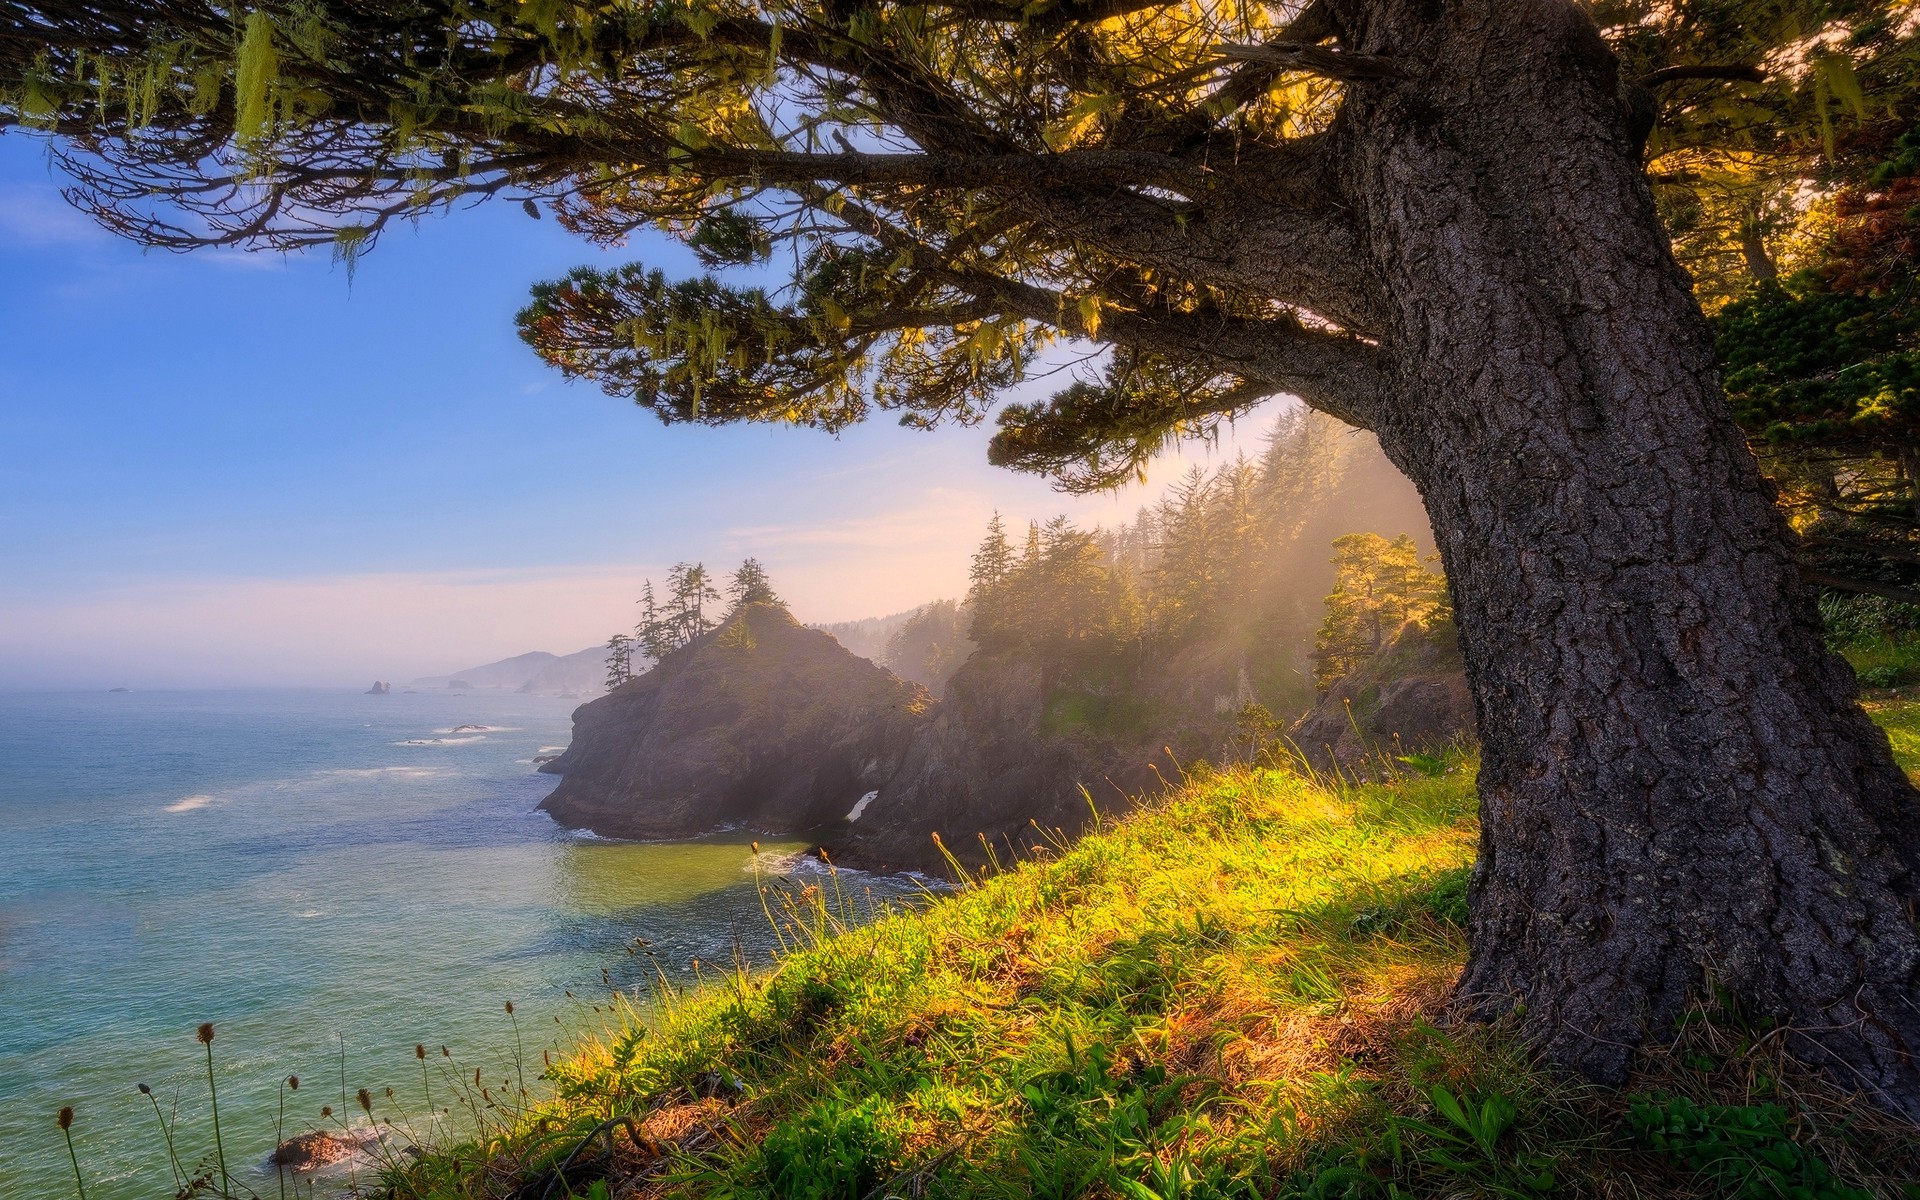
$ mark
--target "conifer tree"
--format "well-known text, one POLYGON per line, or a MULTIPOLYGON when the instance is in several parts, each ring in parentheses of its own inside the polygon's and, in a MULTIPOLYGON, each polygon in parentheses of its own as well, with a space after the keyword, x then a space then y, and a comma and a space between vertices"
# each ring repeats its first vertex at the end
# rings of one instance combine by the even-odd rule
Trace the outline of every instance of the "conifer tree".
POLYGON ((245 13, 192 0, 18 1, 0 6, 0 124, 54 135, 76 199, 115 230, 153 246, 330 246, 350 261, 393 225, 490 196, 512 199, 611 245, 644 226, 669 231, 713 267, 790 263, 788 287, 711 276, 674 280, 642 263, 587 269, 537 288, 520 328, 539 355, 673 422, 790 421, 836 430, 888 409, 919 425, 976 422, 1055 345, 1106 343, 1102 364, 1046 400, 1003 404, 990 458, 1089 488, 1131 478, 1160 447, 1284 393, 1376 434, 1425 498, 1446 563, 1482 737, 1482 835, 1462 1003, 1483 1016, 1509 1015, 1558 1064, 1617 1079, 1648 1037, 1665 1037, 1702 978, 1880 1101, 1920 1116, 1920 797, 1855 699, 1851 670, 1827 649, 1789 530, 1727 407, 1707 322, 1654 197, 1737 240, 1766 210, 1696 195, 1688 155, 1784 142, 1815 167, 1835 156, 1838 126, 1886 112, 1911 94, 1915 31, 1881 0, 1291 0, 1256 6, 1158 0, 547 3, 374 4, 263 0, 245 13))
POLYGON ((721 594, 713 585, 712 577, 703 564, 682 562, 675 565, 669 573, 665 619, 674 648, 684 647, 712 628, 715 622, 707 613, 708 606, 721 600, 721 594))
POLYGON ((641 608, 641 615, 636 627, 635 642, 648 660, 657 662, 674 648, 672 632, 659 609, 653 583, 649 578, 644 582, 642 598, 637 602, 641 608))
POLYGON ((1326 601, 1327 612, 1318 635, 1313 656, 1316 682, 1322 691, 1377 654, 1411 625, 1424 629, 1447 617, 1445 579, 1423 568, 1418 548, 1410 536, 1402 534, 1390 540, 1372 532, 1345 535, 1335 540, 1336 587, 1326 601))
POLYGON ((1211 616, 1218 578, 1224 566, 1213 501, 1216 482, 1197 464, 1170 488, 1158 505, 1160 539, 1154 594, 1157 625, 1166 630, 1182 632, 1200 627, 1211 616))
POLYGON ((652 580, 645 581, 640 603, 642 612, 633 641, 654 663, 690 643, 713 627, 715 623, 707 608, 722 598, 703 564, 681 562, 669 570, 665 603, 658 602, 652 580))
POLYGON ((614 634, 607 643, 606 676, 605 685, 607 690, 611 691, 630 681, 632 677, 632 668, 633 639, 627 634, 614 634))
POLYGON ((1000 645, 1009 632, 1008 585, 1014 565, 1013 552, 1000 514, 996 510, 989 521, 986 534, 971 561, 966 606, 971 612, 971 638, 981 645, 1000 645))
POLYGON ((764 603, 780 604, 765 568, 754 557, 748 557, 730 577, 727 593, 733 612, 749 604, 764 603))
POLYGON ((1049 521, 1040 533, 1042 548, 1034 585, 1036 634, 1056 646, 1077 644, 1111 631, 1112 623, 1105 611, 1110 596, 1106 558, 1093 534, 1075 527, 1064 515, 1049 521))

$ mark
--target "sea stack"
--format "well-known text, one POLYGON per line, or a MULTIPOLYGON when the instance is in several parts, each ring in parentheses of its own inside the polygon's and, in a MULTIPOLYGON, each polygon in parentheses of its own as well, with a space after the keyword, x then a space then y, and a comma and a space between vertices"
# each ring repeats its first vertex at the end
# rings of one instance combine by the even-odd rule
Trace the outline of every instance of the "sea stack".
POLYGON ((933 705, 928 692, 849 652, 824 632, 804 628, 778 603, 755 603, 735 611, 718 627, 670 654, 650 670, 575 711, 572 742, 558 761, 542 767, 563 779, 541 807, 564 825, 614 837, 656 839, 687 837, 735 826, 773 834, 812 830, 840 821, 891 774, 933 705))

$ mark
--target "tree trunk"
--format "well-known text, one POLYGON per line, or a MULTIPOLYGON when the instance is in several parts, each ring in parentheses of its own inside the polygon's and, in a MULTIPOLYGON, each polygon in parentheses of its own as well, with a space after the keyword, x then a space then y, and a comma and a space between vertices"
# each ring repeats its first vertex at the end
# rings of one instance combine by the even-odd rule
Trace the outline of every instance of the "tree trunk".
POLYGON ((1740 248, 1750 279, 1756 283, 1777 279, 1778 269, 1766 246, 1764 234, 1764 224, 1761 206, 1756 202, 1740 229, 1740 248))
POLYGON ((1920 521, 1920 448, 1904 444, 1897 451, 1900 468, 1908 488, 1910 509, 1916 521, 1920 521))
POLYGON ((1914 925, 1920 886, 1920 799, 1893 761, 1887 739, 1858 708, 1850 669, 1825 649, 1812 596, 1799 580, 1785 524, 1723 401, 1706 326, 1659 224, 1618 96, 1615 65, 1588 18, 1565 0, 1333 0, 1348 47, 1422 64, 1413 82, 1351 88, 1342 128, 1354 152, 1349 188, 1388 286, 1397 389, 1375 431, 1424 495, 1449 577, 1481 734, 1481 847, 1472 890, 1471 957, 1459 989, 1479 1015, 1513 1014, 1551 1059, 1600 1079, 1619 1079, 1637 1045, 1666 1036, 1691 997, 1723 991, 1747 1014, 1792 1026, 1795 1051, 1920 1118, 1920 953, 1914 925))

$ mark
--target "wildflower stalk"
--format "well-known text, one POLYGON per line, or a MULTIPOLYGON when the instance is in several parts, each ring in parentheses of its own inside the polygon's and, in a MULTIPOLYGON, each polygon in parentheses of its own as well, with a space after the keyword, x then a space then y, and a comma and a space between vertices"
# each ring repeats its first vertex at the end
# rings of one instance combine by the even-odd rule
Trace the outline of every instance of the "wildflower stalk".
POLYGON ((518 1025, 513 1002, 506 1001, 504 1007, 514 1031, 516 1047, 515 1060, 516 1075, 520 1094, 524 1103, 527 1094, 525 1087, 523 1066, 524 1058, 521 1035, 518 1025))
POLYGON ((71 1106, 65 1106, 60 1109, 57 1115, 57 1123, 65 1138, 80 1200, 85 1200, 84 1184, 72 1138, 71 1127, 74 1113, 71 1106))
POLYGON ((232 1194, 231 1182, 223 1146, 218 1114, 217 1089, 211 1046, 215 1031, 212 1023, 202 1023, 198 1028, 196 1036, 205 1049, 210 1096, 210 1108, 216 1147, 216 1160, 221 1174, 223 1195, 232 1194))
POLYGON ((437 1113, 432 1103, 430 1081, 427 1063, 427 1056, 424 1044, 416 1044, 415 1052, 422 1071, 425 1101, 428 1112, 428 1130, 431 1136, 437 1117, 437 1113))
POLYGON ((275 1165, 280 1194, 283 1200, 286 1194, 286 1176, 284 1164, 280 1161, 279 1149, 284 1143, 284 1114, 285 1092, 290 1089, 297 1091, 299 1084, 299 1077, 295 1075, 283 1080, 278 1093, 278 1110, 276 1116, 276 1142, 275 1165))
POLYGON ((184 1186, 186 1178, 180 1165, 171 1135, 171 1125, 162 1114, 151 1088, 145 1083, 136 1085, 140 1093, 148 1098, 155 1112, 156 1120, 162 1131, 168 1153, 170 1168, 173 1172, 176 1189, 184 1186))

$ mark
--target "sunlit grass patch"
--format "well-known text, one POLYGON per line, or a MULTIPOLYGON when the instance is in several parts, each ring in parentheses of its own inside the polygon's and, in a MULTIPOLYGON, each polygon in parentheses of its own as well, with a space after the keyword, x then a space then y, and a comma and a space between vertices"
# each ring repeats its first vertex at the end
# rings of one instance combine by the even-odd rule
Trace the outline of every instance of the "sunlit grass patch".
POLYGON ((1449 1022, 1448 992, 1465 959, 1466 882, 1475 842, 1472 760, 1456 753, 1442 769, 1352 788, 1268 767, 1197 773, 1161 805, 1014 868, 967 880, 960 892, 856 929, 838 920, 834 884, 769 897, 794 949, 767 972, 734 971, 687 995, 664 991, 615 1032, 550 1070, 554 1096, 493 1147, 448 1146, 391 1181, 396 1196, 671 1195, 863 1200, 867 1196, 1343 1197, 1777 1194, 1711 1190, 1722 1180, 1788 1170, 1810 1198, 1900 1197, 1900 1172, 1920 1173, 1897 1128, 1808 1083, 1760 1037, 1739 1034, 1737 1021, 1700 1021, 1679 1049, 1650 1057, 1630 1090, 1595 1088, 1542 1072, 1502 1029, 1449 1022))

